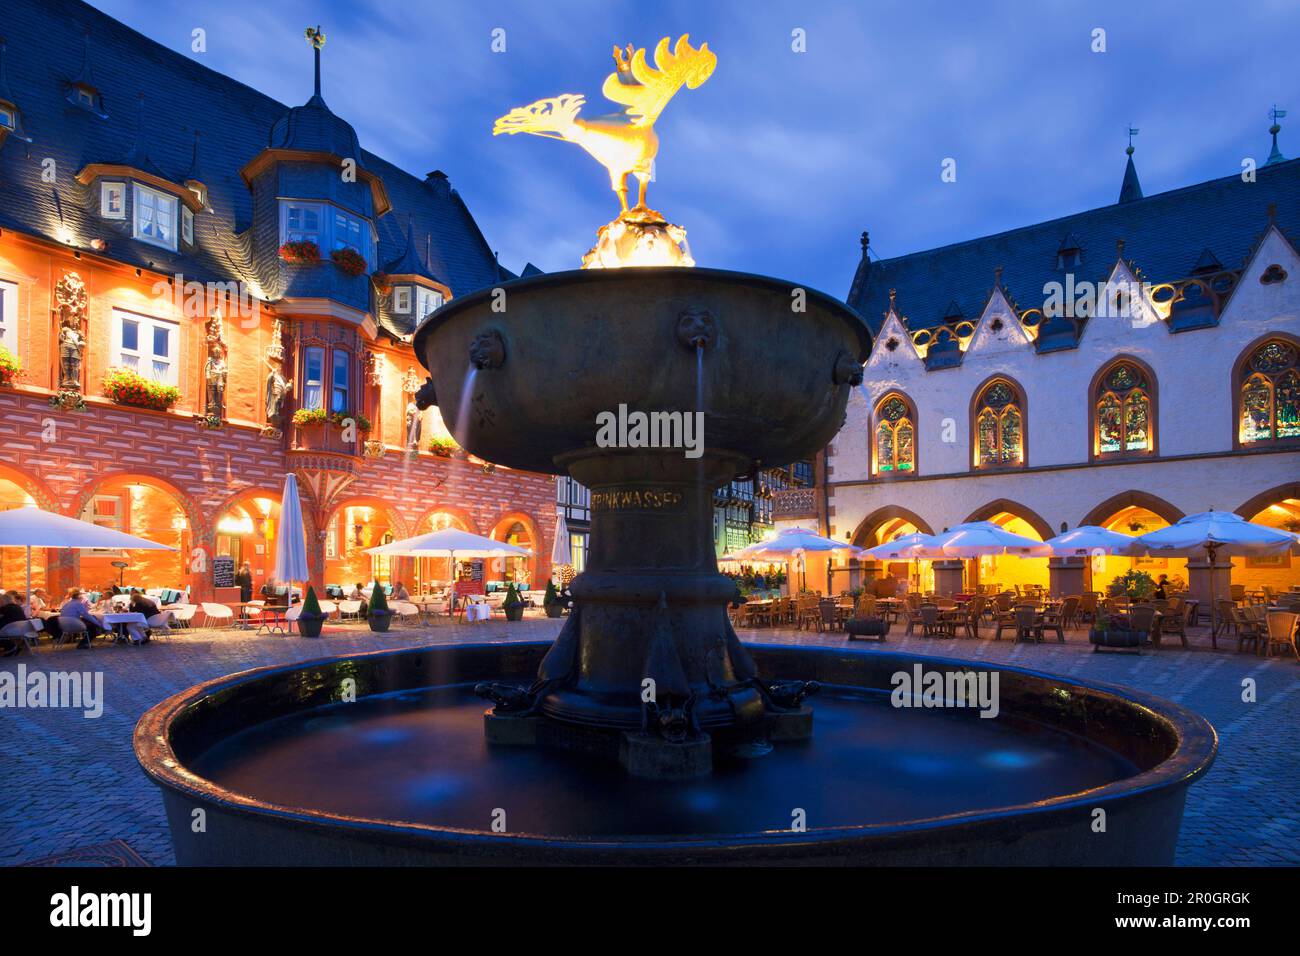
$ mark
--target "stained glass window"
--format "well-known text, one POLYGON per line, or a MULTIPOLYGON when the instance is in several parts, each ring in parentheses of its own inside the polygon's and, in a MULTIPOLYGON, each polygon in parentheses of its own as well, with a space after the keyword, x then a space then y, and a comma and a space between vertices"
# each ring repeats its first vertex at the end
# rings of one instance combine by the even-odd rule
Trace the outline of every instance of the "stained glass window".
POLYGON ((1141 368, 1126 362, 1121 362, 1112 367, 1103 377, 1096 396, 1096 446, 1099 454, 1110 455, 1148 451, 1151 447, 1150 422, 1150 399, 1146 377, 1141 368))
POLYGON ((876 473, 909 473, 914 471, 915 464, 914 449, 914 425, 910 417, 907 403, 900 396, 889 396, 878 407, 878 421, 875 434, 876 473))
POLYGON ((998 379, 985 388, 980 397, 976 418, 977 466, 1011 466, 1023 464, 1024 425, 1017 392, 1010 383, 998 379))
POLYGON ((1300 438, 1300 355, 1290 343, 1273 340, 1262 345, 1251 354, 1247 367, 1250 372, 1242 383, 1240 396, 1241 406, 1239 437, 1243 443, 1300 438))

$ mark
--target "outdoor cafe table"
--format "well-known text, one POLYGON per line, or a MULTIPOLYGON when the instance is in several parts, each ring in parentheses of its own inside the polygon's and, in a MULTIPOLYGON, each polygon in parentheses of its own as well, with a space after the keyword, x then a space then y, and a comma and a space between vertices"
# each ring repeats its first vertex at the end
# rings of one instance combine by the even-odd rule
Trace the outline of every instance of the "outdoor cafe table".
POLYGON ((119 643, 128 641, 127 624, 138 624, 143 628, 147 626, 147 621, 143 614, 136 612, 122 612, 120 613, 107 613, 102 616, 103 623, 112 627, 115 635, 115 640, 119 643))
POLYGON ((258 624, 256 632, 278 633, 284 635, 288 633, 289 623, 287 619, 288 607, 283 605, 269 605, 261 608, 258 617, 258 624))

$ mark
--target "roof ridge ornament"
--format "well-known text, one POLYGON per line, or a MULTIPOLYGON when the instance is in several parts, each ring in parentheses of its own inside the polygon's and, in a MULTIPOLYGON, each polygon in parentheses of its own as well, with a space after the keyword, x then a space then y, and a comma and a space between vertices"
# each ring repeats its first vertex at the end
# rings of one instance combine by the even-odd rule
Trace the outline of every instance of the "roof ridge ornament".
POLYGON ((1120 193, 1117 202, 1121 204, 1141 199, 1144 197, 1133 159, 1135 149, 1133 145, 1133 137, 1139 134, 1140 130, 1130 125, 1127 128, 1128 144, 1125 150, 1127 160, 1120 193))
POLYGON ((1272 146, 1270 154, 1265 163, 1266 166, 1282 162, 1286 159, 1280 151, 1278 144, 1278 134, 1281 128, 1278 121, 1287 115, 1287 110, 1279 110, 1274 104, 1269 114, 1272 121, 1269 131, 1272 137, 1272 146))
POLYGON ((314 51, 314 99, 322 99, 321 94, 321 51, 326 41, 326 36, 318 25, 314 28, 310 27, 306 28, 304 35, 314 51))
POLYGON ((66 99, 71 103, 106 120, 109 116, 103 107, 102 95, 94 81, 92 69, 91 40, 91 31, 87 27, 84 32, 83 59, 78 75, 69 81, 66 99))

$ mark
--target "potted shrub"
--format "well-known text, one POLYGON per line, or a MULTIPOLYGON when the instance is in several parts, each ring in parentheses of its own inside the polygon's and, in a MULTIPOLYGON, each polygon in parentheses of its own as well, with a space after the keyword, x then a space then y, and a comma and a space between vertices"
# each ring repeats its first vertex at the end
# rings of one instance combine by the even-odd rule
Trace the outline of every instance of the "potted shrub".
POLYGON ((280 258, 287 262, 308 265, 314 265, 320 263, 320 251, 317 243, 307 240, 286 242, 279 249, 280 258))
POLYGON ((503 603, 503 607, 507 620, 516 622, 522 620, 524 608, 524 604, 513 582, 508 587, 506 598, 503 603))
POLYGON ((1147 636, 1145 632, 1133 631, 1126 616, 1115 614, 1098 616, 1089 633, 1089 640, 1094 646, 1094 653, 1104 647, 1131 650, 1140 654, 1140 646, 1147 636))
POLYGON ((326 616, 321 610, 319 602, 313 587, 309 585, 297 621, 300 634, 304 637, 315 638, 320 637, 326 616))
POLYGON ((1135 601, 1147 599, 1154 593, 1155 583, 1149 572, 1133 569, 1114 579, 1108 586, 1108 594, 1112 597, 1126 597, 1131 601, 1135 601))
POLYGON ((0 385, 8 386, 12 384, 21 371, 21 364, 16 355, 4 346, 0 344, 0 385))
POLYGON ((352 249, 345 247, 331 251, 330 257, 335 266, 348 277, 356 277, 365 273, 368 267, 365 258, 352 249))
POLYGON ((106 396, 116 404, 162 411, 166 410, 180 400, 180 390, 175 386, 163 384, 144 377, 133 370, 125 368, 110 368, 104 378, 103 386, 106 396))
POLYGON ((562 616, 564 608, 553 580, 548 582, 543 602, 543 607, 548 618, 558 618, 562 616))
POLYGON ((386 595, 380 583, 376 580, 373 584, 367 611, 367 618, 370 629, 375 632, 388 632, 391 623, 392 613, 388 606, 386 595))

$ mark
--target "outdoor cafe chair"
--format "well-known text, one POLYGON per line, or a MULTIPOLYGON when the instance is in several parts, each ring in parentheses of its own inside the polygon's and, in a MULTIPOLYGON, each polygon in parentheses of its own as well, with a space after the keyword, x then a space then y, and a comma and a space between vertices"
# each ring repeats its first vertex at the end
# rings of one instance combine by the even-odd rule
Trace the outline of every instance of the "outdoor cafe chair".
POLYGON ((391 609, 394 615, 399 618, 406 620, 416 619, 418 623, 420 615, 420 609, 414 603, 402 601, 397 601, 392 604, 391 609))
POLYGON ((1175 597, 1169 601, 1166 609, 1162 612, 1159 632, 1155 639, 1155 646, 1159 648, 1161 639, 1166 636, 1177 636, 1181 639, 1182 647, 1188 647, 1188 641, 1186 631, 1186 611, 1181 598, 1175 597))
POLYGON ((979 629, 984 610, 985 596, 976 594, 960 612, 960 622, 966 635, 975 639, 979 639, 979 629))
POLYGON ((198 610, 198 606, 194 604, 174 604, 163 609, 169 611, 172 616, 172 624, 177 627, 190 628, 194 617, 198 610))
POLYGON ((59 615, 58 619, 60 636, 55 643, 60 644, 70 641, 79 642, 87 637, 87 629, 83 619, 59 615))
POLYGON ((1294 612, 1284 611, 1274 611, 1268 613, 1266 617, 1267 632, 1266 637, 1267 643, 1264 651, 1264 655, 1271 655, 1275 648, 1285 648, 1290 649, 1293 655, 1300 659, 1300 652, 1296 646, 1296 628, 1300 615, 1294 612))
POLYGON ((362 612, 363 602, 359 600, 341 600, 337 604, 340 619, 355 619, 362 616, 362 612))
POLYGON ((40 630, 39 619, 33 620, 20 620, 11 622, 0 629, 0 639, 21 640, 29 650, 35 650, 40 630))
POLYGON ((234 620, 234 613, 230 608, 224 605, 211 602, 201 602, 200 607, 203 613, 204 627, 220 627, 234 620))
MULTIPOLYGON (((1156 624, 1157 616, 1156 608, 1149 604, 1134 605, 1129 609, 1128 616, 1130 629, 1135 632, 1142 633, 1152 636, 1156 624)), ((1156 639, 1152 637, 1153 643, 1156 639)))
POLYGON ((1059 609, 1046 611, 1040 617, 1037 630, 1038 639, 1043 639, 1048 631, 1058 634, 1058 643, 1065 643, 1066 611, 1066 606, 1062 605, 1059 609))
POLYGON ((1042 629, 1037 608, 1030 604, 1020 604, 1014 608, 1013 615, 1016 641, 1042 641, 1042 629))

